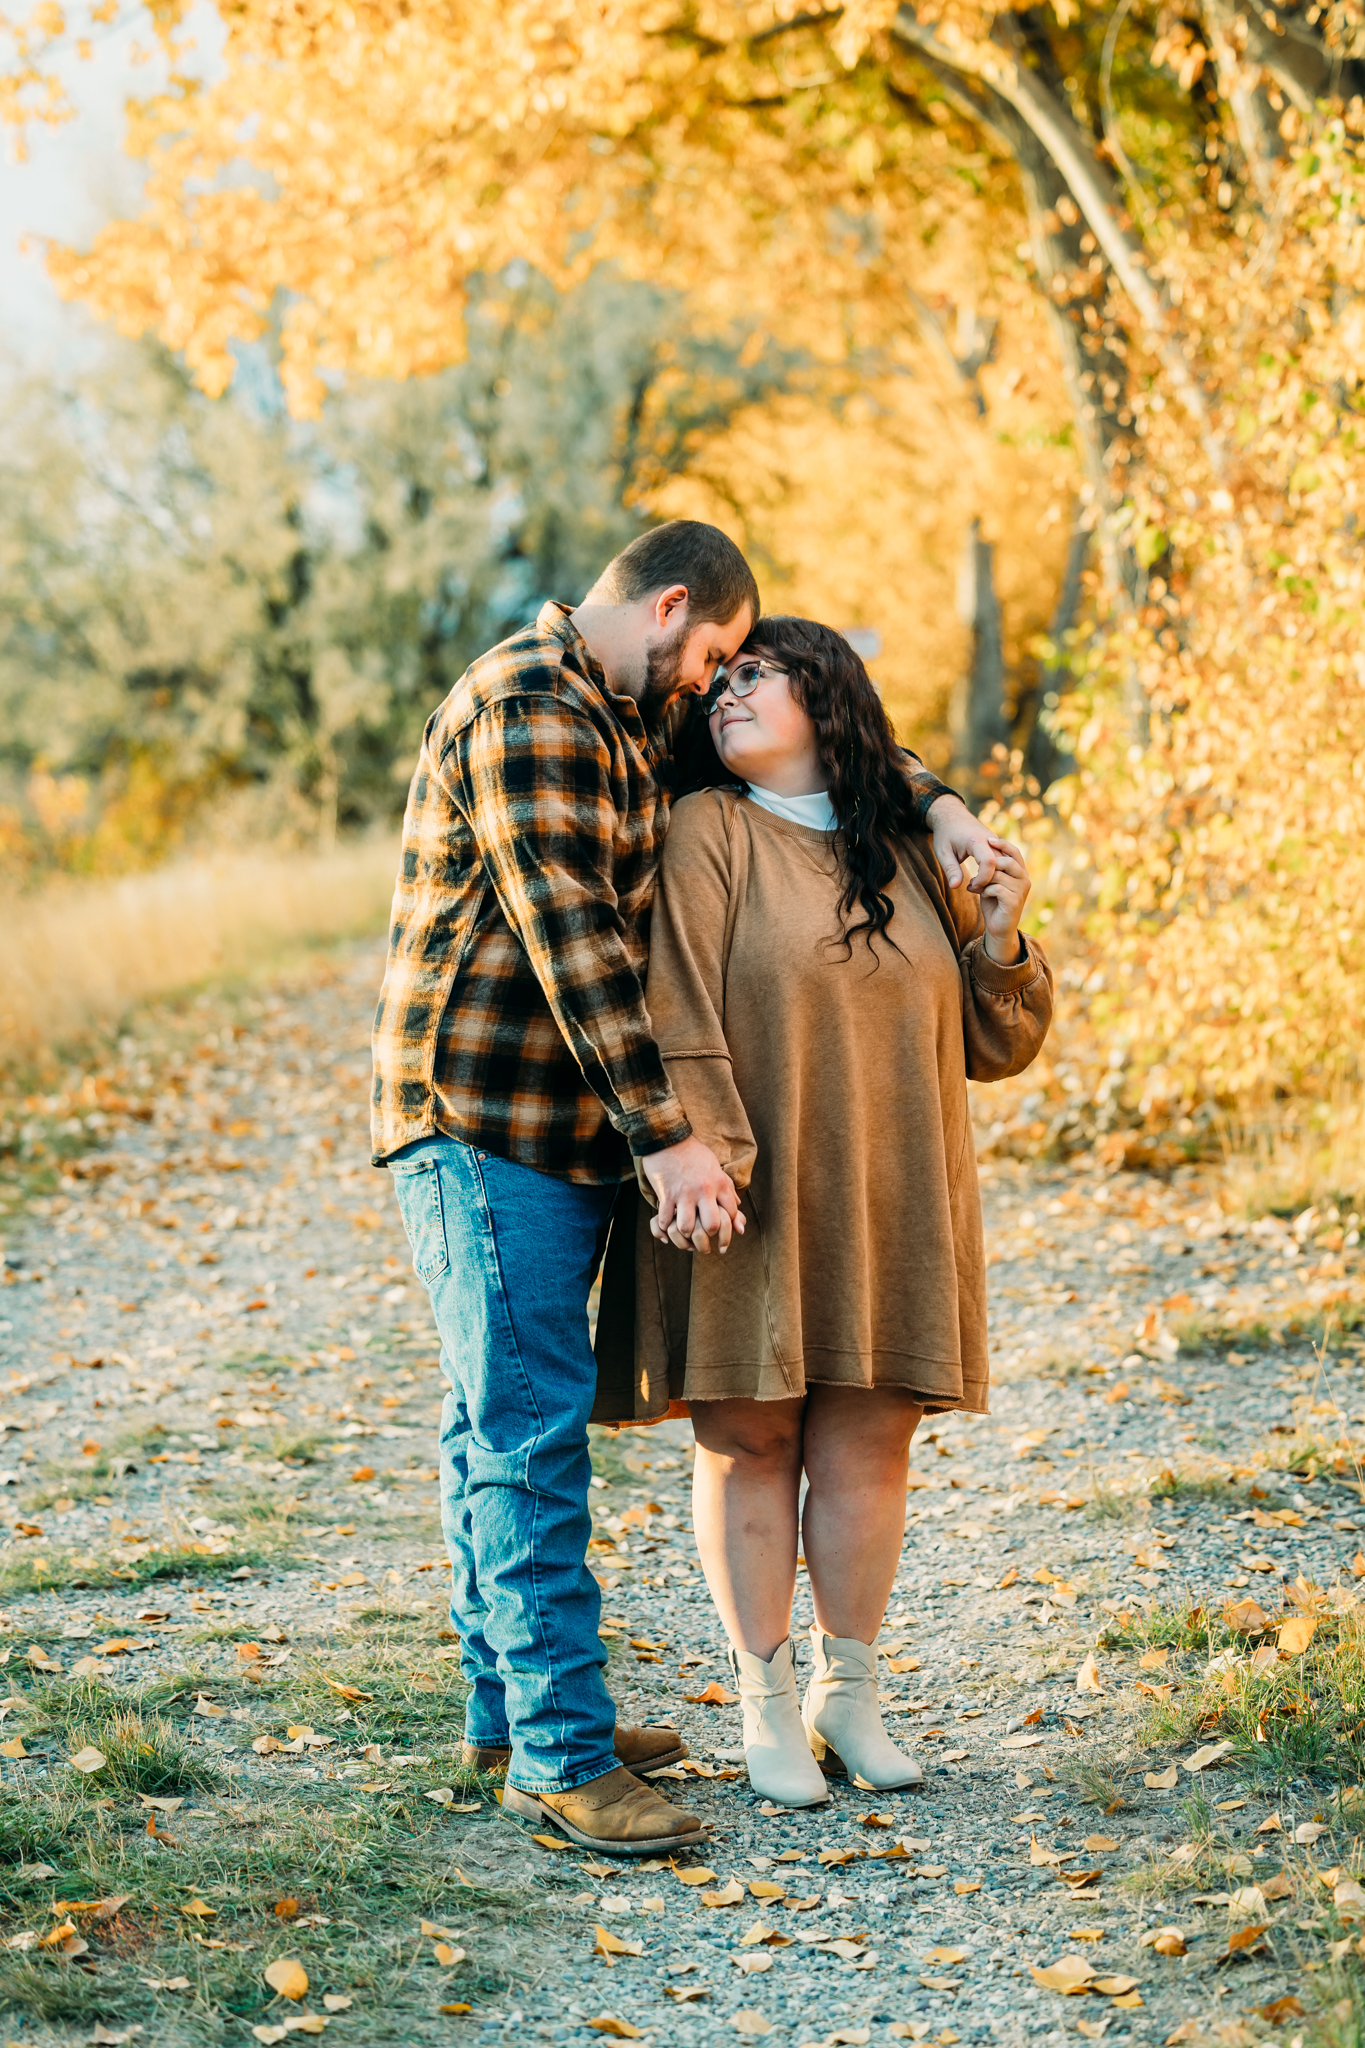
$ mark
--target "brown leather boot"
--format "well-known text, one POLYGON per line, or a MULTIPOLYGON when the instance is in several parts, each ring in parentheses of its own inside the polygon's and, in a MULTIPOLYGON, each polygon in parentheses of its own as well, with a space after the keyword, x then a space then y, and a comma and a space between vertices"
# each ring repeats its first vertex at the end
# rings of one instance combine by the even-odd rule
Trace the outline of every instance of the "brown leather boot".
POLYGON ((616 1855, 639 1855, 673 1851, 699 1843, 704 1831, 698 1818, 675 1807, 620 1765, 612 1771, 569 1792, 532 1794, 507 1783, 502 1798, 503 1813, 533 1821, 553 1820, 574 1843, 586 1848, 604 1850, 616 1855))
MULTIPOLYGON (((681 1761, 689 1754, 678 1730, 666 1725, 643 1726, 617 1725, 612 1746, 619 1761, 633 1771, 644 1774, 681 1761)), ((461 1754, 462 1768, 484 1772, 494 1772, 506 1769, 510 1761, 511 1747, 479 1747, 464 1743, 461 1754)))

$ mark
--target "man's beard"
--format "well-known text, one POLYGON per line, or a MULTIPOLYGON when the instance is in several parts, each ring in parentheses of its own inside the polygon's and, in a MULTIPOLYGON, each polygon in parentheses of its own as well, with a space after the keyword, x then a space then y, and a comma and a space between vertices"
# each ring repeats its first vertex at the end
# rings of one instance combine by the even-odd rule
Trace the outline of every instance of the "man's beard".
POLYGON ((685 626, 677 629, 670 638, 658 642, 647 650, 645 682, 638 701, 642 719, 647 729, 653 730, 662 723, 669 707, 680 693, 682 656, 687 630, 685 626))

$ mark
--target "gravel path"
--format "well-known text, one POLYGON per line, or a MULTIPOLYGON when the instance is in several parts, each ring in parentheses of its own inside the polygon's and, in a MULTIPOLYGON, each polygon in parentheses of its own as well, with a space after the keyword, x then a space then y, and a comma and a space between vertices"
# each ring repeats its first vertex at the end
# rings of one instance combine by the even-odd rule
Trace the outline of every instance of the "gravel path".
MULTIPOLYGON (((1145 1675, 1132 1642, 1157 1604, 1277 1599, 1287 1581, 1349 1587, 1361 1539, 1354 1469, 1283 1470, 1314 1436, 1335 1440, 1361 1400, 1359 1347, 1319 1362, 1307 1342, 1264 1342, 1264 1331, 1354 1290, 1354 1248, 1276 1223, 1230 1224, 1212 1177, 1053 1169, 985 1164, 997 1386, 991 1418, 931 1424, 915 1443, 904 1560, 883 1637, 888 1723, 928 1774, 923 1794, 876 1796, 847 1787, 814 1815, 763 1811, 747 1791, 736 1707, 697 1699, 729 1678, 688 1526, 688 1425, 598 1439, 594 1555, 622 1715, 680 1722, 692 1751, 677 1791, 711 1826, 704 1883, 685 1884, 665 1865, 597 1867, 579 1853, 544 1850, 484 1805, 449 1819, 451 1864, 475 1882, 525 1888, 540 1930, 498 1989, 472 1988, 469 2017, 437 2019, 435 1992, 402 2037, 587 2041, 634 2029, 661 2045, 771 2035, 776 2043, 1005 2040, 1037 2035, 1163 2041, 1187 2020, 1236 2048, 1277 2031, 1251 2013, 1303 1984, 1291 1954, 1323 1920, 1293 1827, 1322 1809, 1323 1789, 1298 1780, 1269 1799, 1235 1763, 1149 1790, 1170 1757, 1150 1747, 1152 1688, 1202 1675, 1204 1659, 1180 1655, 1145 1675), (1268 1912, 1270 1946, 1229 1954, 1229 1888, 1285 1866, 1296 1895, 1268 1912), (1231 1874, 1196 1904, 1173 1853, 1193 1835, 1189 1799, 1206 1792, 1231 1874), (1030 1973, 1069 1954, 1138 1990, 1063 1999, 1030 1973), (1247 1329, 1245 1348, 1189 1349, 1211 1322, 1247 1329), (1176 1920, 1189 1953, 1165 1957, 1140 1935, 1176 1920), (1078 1690, 1078 1670, 1093 1649, 1101 1691, 1078 1690), (597 1928, 633 1952, 594 1956, 597 1928), (1058 1873, 1070 1868, 1099 1873, 1077 1893, 1058 1873), (1273 1810, 1284 1833, 1254 1834, 1273 1810)), ((35 1645, 68 1675, 81 1657, 114 1685, 194 1666, 209 1687, 235 1680, 242 1637, 331 1645, 387 1638, 445 1648, 434 1460, 439 1394, 431 1326, 386 1182, 366 1164, 367 1025, 379 964, 366 948, 273 988, 154 1017, 122 1044, 117 1067, 23 1111, 30 1137, 65 1149, 62 1184, 11 1221, 0 1309, 4 1567, 16 1583, 0 1618, 12 1672, 35 1645), (211 1565, 250 1547, 233 1505, 247 1487, 282 1504, 291 1540, 216 1578, 211 1565), (194 1544, 195 1575, 81 1587, 81 1558, 122 1568, 194 1544)), ((325 1756, 260 1755, 209 1726, 201 1739, 230 1755, 235 1794, 263 1796, 289 1772, 341 1786, 363 1761, 339 1709, 325 1756)), ((360 2002, 332 2023, 341 2043, 398 2038, 360 2002)), ((94 2038, 24 2018, 24 2043, 94 2038)), ((1317 1865, 1350 1857, 1344 1834, 1317 1844, 1317 1865)), ((233 2020, 193 2038, 250 2040, 233 2020)), ((497 1986, 498 1955, 482 1954, 479 1984, 497 1986)), ((810 1620, 803 1575, 796 1625, 810 1620)))

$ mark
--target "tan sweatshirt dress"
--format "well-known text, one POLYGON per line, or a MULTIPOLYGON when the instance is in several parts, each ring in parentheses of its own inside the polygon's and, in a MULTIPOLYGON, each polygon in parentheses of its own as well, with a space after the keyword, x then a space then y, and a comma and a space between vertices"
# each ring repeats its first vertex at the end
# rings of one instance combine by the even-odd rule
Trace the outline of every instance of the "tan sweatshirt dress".
POLYGON ((651 1237, 647 1202, 625 1199, 614 1222, 599 1322, 599 1420, 655 1420, 677 1399, 800 1397, 811 1382, 907 1388, 930 1410, 988 1410, 984 1240, 965 1081, 998 1079, 1026 1068, 1045 1039, 1053 1007, 1050 969, 1032 940, 1018 965, 998 966, 985 952, 981 906, 964 886, 950 892, 925 836, 907 840, 893 885, 892 944, 842 943, 834 836, 780 818, 730 790, 705 790, 681 800, 673 811, 652 912, 647 1002, 667 1071, 696 1134, 715 1151, 741 1190, 747 1229, 725 1256, 688 1254, 651 1237), (625 1254, 633 1237, 633 1298, 625 1254))

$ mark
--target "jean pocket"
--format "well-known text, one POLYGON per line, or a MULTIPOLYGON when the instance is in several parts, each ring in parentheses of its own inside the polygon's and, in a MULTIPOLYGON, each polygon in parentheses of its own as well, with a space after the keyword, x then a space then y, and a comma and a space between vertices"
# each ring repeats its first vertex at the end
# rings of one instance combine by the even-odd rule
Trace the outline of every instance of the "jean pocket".
POLYGON ((438 1167, 434 1159, 394 1164, 390 1167, 403 1225, 413 1252, 414 1271, 424 1282, 430 1283, 448 1270, 449 1258, 438 1167))

